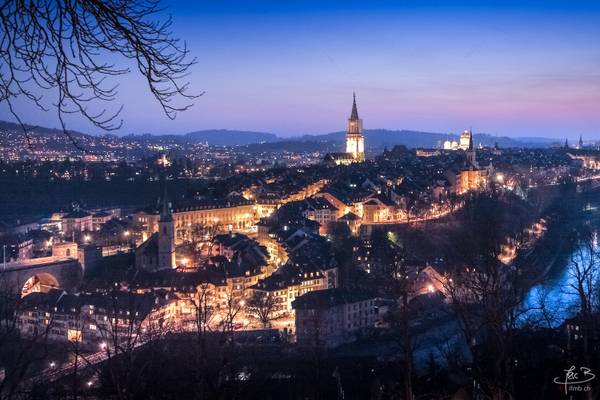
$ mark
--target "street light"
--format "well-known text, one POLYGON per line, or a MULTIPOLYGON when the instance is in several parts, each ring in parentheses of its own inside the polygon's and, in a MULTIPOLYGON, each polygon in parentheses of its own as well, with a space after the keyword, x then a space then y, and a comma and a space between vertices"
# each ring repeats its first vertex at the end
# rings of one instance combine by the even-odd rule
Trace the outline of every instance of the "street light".
POLYGON ((50 362, 49 366, 51 367, 49 368, 53 368, 57 365, 56 364, 53 360, 52 362, 50 362))
POLYGON ((101 344, 100 342, 100 348, 101 350, 105 350, 107 349, 107 345, 106 342, 102 342, 101 344))

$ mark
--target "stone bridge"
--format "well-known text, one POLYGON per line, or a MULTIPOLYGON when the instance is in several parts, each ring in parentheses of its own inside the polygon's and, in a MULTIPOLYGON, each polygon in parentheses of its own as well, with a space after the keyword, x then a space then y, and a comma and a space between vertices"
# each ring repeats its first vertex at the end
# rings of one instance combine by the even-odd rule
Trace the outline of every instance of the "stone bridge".
POLYGON ((75 288, 80 282, 83 276, 83 268, 76 258, 45 257, 8 263, 4 264, 0 263, 0 290, 25 295, 34 291, 39 291, 46 292, 53 288, 59 288, 69 291, 75 288))

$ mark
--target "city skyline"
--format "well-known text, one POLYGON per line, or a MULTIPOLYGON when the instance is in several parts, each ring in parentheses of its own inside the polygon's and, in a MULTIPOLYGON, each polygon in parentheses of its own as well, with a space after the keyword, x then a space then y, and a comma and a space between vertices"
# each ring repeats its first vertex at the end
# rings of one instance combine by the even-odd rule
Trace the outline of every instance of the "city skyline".
POLYGON ((600 392, 600 99, 600 2, 557 0, 385 0, 374 2, 349 0, 178 2, 171 0, 98 1, 24 0, 0 6, 0 338, 0 398, 5 399, 336 399, 447 399, 596 398, 600 392))
MULTIPOLYGON (((143 78, 131 74, 117 81, 121 85, 118 100, 108 108, 116 109, 123 103, 123 126, 116 134, 177 134, 206 129, 225 129, 269 132, 285 137, 342 131, 347 113, 347 98, 356 90, 362 112, 369 119, 365 129, 392 129, 447 133, 458 133, 472 125, 477 132, 514 137, 584 138, 599 139, 600 76, 595 69, 599 62, 600 8, 591 2, 569 2, 484 3, 457 1, 414 4, 383 2, 374 5, 355 2, 261 3, 228 1, 224 3, 184 5, 167 1, 167 13, 172 14, 174 35, 188 44, 191 55, 199 57, 188 78, 193 92, 205 94, 195 100, 195 106, 170 121, 147 91, 143 78)), ((16 101, 26 123, 51 127, 60 126, 54 112, 43 113, 22 101, 16 101)), ((92 134, 103 133, 80 117, 68 116, 68 128, 92 134)), ((0 110, 0 119, 13 121, 4 105, 0 110)))

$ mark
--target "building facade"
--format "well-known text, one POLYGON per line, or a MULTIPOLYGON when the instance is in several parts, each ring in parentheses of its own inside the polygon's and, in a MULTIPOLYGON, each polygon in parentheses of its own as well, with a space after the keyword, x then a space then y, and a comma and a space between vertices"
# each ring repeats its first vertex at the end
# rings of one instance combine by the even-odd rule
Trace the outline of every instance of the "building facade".
POLYGON ((345 343, 353 341, 361 334, 375 327, 375 323, 379 317, 375 297, 370 295, 338 288, 310 292, 300 297, 293 302, 295 313, 296 337, 299 345, 304 346, 333 348, 345 343))

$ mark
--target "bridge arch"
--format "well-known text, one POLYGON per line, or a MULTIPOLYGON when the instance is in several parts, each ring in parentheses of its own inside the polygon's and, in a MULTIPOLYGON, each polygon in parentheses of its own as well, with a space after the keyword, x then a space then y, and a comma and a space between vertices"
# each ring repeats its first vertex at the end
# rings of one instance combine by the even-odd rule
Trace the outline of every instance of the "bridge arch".
POLYGON ((39 272, 30 276, 24 283, 21 289, 21 296, 23 297, 31 293, 36 292, 47 292, 54 288, 60 287, 59 283, 57 279, 53 274, 46 272, 39 272))

